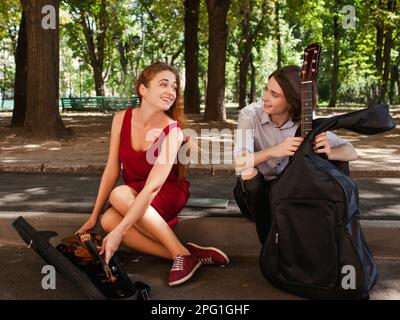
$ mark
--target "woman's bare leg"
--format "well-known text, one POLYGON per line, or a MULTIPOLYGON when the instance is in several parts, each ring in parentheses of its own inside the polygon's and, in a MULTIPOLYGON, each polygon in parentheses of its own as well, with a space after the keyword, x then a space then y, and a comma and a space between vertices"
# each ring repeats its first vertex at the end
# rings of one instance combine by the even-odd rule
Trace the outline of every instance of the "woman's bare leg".
MULTIPOLYGON (((119 214, 124 217, 128 209, 131 205, 137 195, 136 191, 128 186, 122 185, 113 189, 112 193, 110 195, 110 202, 119 214)), ((154 239, 152 240, 159 241, 156 239, 137 224, 133 226, 139 231, 149 238, 154 239)))
MULTIPOLYGON (((138 251, 156 256, 162 257, 163 258, 172 259, 170 252, 160 243, 149 238, 135 228, 135 227, 131 227, 127 232, 123 238, 123 241, 125 245, 138 251)), ((104 214, 101 219, 101 224, 103 229, 107 232, 111 231, 120 223, 123 218, 112 206, 104 214)))
MULTIPOLYGON (((190 255, 189 251, 182 244, 178 239, 175 234, 164 220, 152 206, 149 206, 146 212, 140 220, 133 226, 144 235, 165 247, 174 259, 177 255, 190 255)), ((110 203, 122 217, 126 214, 131 204, 133 203, 135 195, 133 189, 127 186, 119 186, 113 190, 110 196, 110 203)))
POLYGON ((179 240, 166 222, 152 206, 149 206, 146 212, 141 219, 137 222, 136 226, 148 233, 154 238, 160 242, 171 254, 174 259, 178 255, 188 255, 190 254, 188 250, 179 240))

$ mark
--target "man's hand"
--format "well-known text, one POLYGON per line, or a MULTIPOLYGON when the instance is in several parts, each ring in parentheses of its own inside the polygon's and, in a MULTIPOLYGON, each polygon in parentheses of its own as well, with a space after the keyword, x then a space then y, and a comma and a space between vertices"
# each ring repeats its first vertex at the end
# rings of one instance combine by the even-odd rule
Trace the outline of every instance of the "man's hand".
POLYGON ((287 137, 283 142, 274 146, 270 148, 270 153, 273 158, 278 158, 288 156, 293 156, 296 151, 301 144, 304 138, 300 137, 287 137))
POLYGON ((332 149, 329 142, 327 138, 327 134, 326 132, 322 132, 315 137, 313 149, 315 153, 325 153, 329 160, 332 149))

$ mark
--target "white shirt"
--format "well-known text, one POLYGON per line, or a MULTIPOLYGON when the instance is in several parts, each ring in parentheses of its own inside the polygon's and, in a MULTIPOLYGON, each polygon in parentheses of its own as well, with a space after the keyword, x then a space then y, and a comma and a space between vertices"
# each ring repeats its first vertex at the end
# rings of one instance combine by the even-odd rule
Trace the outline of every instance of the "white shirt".
MULTIPOLYGON (((239 114, 238 127, 235 135, 234 152, 234 157, 245 151, 252 153, 256 152, 283 142, 285 138, 295 136, 296 131, 301 122, 290 119, 280 127, 277 127, 271 120, 268 114, 264 110, 262 102, 255 102, 242 109, 239 114)), ((273 158, 258 165, 257 168, 264 176, 266 180, 271 180, 281 173, 287 165, 289 161, 289 157, 282 157, 280 158, 273 158)), ((348 141, 339 137, 328 130, 327 136, 331 149, 348 142, 348 141)))

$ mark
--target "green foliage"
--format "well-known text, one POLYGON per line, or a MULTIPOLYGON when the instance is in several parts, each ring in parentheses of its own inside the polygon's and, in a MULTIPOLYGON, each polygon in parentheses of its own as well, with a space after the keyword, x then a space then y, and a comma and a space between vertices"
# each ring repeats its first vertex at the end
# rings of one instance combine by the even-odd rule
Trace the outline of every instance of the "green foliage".
POLYGON ((18 0, 10 0, 6 1, 0 1, 0 42, 8 38, 11 40, 15 41, 17 36, 19 23, 20 23, 21 13, 21 8, 20 4, 18 0))
POLYGON ((1 93, 12 96, 14 84, 15 70, 15 63, 14 58, 17 42, 18 32, 21 16, 21 9, 19 1, 15 0, 10 0, 8 1, 0 1, 0 89, 1 93))
MULTIPOLYGON (((82 12, 93 33, 95 47, 104 36, 104 58, 103 75, 105 83, 106 94, 129 96, 133 94, 134 84, 139 72, 148 64, 157 60, 168 61, 184 71, 184 12, 183 1, 157 0, 64 0, 60 9, 60 56, 61 66, 60 95, 79 95, 80 87, 83 95, 94 95, 93 73, 89 64, 89 57, 81 17, 82 12)), ((319 42, 327 52, 322 55, 325 71, 318 74, 318 84, 320 100, 329 101, 333 66, 333 18, 338 16, 340 45, 339 54, 339 72, 338 101, 364 103, 371 93, 371 88, 380 81, 375 65, 376 39, 376 25, 383 22, 386 28, 393 28, 393 48, 391 54, 391 64, 396 66, 400 65, 399 4, 396 11, 390 12, 385 6, 388 1, 368 0, 354 0, 350 4, 354 6, 356 14, 356 29, 344 29, 341 24, 346 17, 341 11, 345 1, 287 0, 266 1, 268 7, 267 16, 254 40, 252 51, 256 73, 257 96, 261 96, 267 77, 276 68, 277 52, 274 5, 278 1, 280 9, 279 21, 282 53, 282 64, 301 64, 303 49, 312 42, 319 42)), ((250 20, 250 29, 255 30, 260 17, 263 0, 232 1, 227 20, 229 31, 226 73, 226 100, 237 101, 240 51, 243 45, 242 22, 242 6, 253 2, 254 10, 250 20)), ((21 13, 20 2, 16 0, 0 1, 0 70, 6 76, 1 82, 1 87, 12 89, 14 73, 13 56, 15 49, 21 13)), ((199 76, 200 91, 204 97, 206 84, 208 55, 208 19, 205 1, 200 1, 199 36, 199 76)))
MULTIPOLYGON (((134 94, 134 84, 140 70, 153 61, 164 61, 175 64, 179 67, 183 67, 183 4, 179 2, 173 2, 165 0, 153 1, 144 0, 138 1, 121 0, 116 2, 106 1, 107 22, 105 45, 105 63, 104 72, 106 93, 128 96, 134 94)), ((88 18, 94 31, 101 29, 100 22, 101 12, 100 8, 101 1, 88 0, 84 1, 66 1, 63 8, 68 14, 62 27, 63 35, 67 40, 66 44, 72 51, 72 57, 75 62, 79 59, 88 64, 88 55, 86 50, 84 34, 82 25, 79 21, 80 13, 84 11, 88 18)))

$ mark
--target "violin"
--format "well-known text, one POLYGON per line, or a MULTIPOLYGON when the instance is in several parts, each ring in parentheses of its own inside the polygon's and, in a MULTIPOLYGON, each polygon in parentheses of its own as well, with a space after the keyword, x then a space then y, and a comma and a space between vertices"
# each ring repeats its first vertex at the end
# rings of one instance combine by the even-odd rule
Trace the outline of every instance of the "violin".
POLYGON ((100 235, 94 232, 85 232, 87 233, 78 234, 64 238, 56 248, 75 264, 83 268, 92 267, 101 267, 105 274, 103 282, 110 282, 114 283, 117 279, 113 274, 111 269, 99 253, 102 246, 102 239, 100 235))

